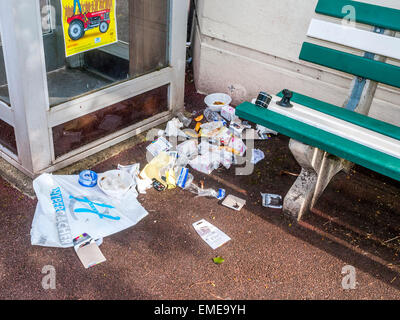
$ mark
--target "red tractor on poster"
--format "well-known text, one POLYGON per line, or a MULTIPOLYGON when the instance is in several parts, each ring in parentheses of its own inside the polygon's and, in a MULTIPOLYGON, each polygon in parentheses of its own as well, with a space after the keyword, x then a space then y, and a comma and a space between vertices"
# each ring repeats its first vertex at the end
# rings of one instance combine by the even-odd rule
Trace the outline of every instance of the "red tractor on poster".
POLYGON ((108 31, 110 22, 110 9, 100 10, 102 11, 93 12, 81 13, 68 18, 67 21, 69 25, 68 33, 70 38, 73 40, 78 40, 83 37, 86 31, 94 28, 99 27, 99 31, 102 33, 106 33, 108 31))

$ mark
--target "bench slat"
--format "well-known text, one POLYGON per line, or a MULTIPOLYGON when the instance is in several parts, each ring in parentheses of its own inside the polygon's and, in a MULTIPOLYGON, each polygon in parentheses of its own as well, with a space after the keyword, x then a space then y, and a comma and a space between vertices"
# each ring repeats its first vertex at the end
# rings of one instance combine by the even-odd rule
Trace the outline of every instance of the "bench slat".
POLYGON ((362 23, 396 31, 400 31, 400 10, 386 7, 369 4, 356 1, 346 0, 319 0, 318 4, 315 11, 320 14, 336 17, 342 19, 348 15, 348 11, 343 9, 346 6, 353 6, 356 14, 356 21, 362 23))
MULTIPOLYGON (((308 96, 293 92, 293 96, 292 101, 299 104, 318 111, 335 117, 373 131, 398 140, 400 141, 400 127, 378 120, 356 112, 330 104, 320 100, 312 98, 308 96)), ((282 91, 276 95, 283 98, 282 91)))
POLYGON ((371 148, 397 158, 400 159, 400 141, 359 126, 333 116, 318 111, 296 103, 292 101, 293 108, 285 108, 276 104, 281 98, 274 96, 268 108, 271 111, 320 129, 340 137, 350 140, 354 142, 371 148))
POLYGON ((312 19, 307 35, 311 37, 339 44, 357 49, 400 60, 400 38, 393 37, 346 26, 316 19, 312 19))
POLYGON ((297 120, 290 118, 264 108, 261 108, 249 102, 244 102, 236 108, 236 115, 244 119, 264 126, 307 144, 321 149, 327 152, 365 167, 396 180, 400 181, 400 159, 381 152, 328 132, 314 127, 297 120))
POLYGON ((302 60, 310 62, 348 73, 351 74, 400 88, 400 67, 374 60, 321 46, 306 42, 304 42, 301 51, 299 58, 302 60))

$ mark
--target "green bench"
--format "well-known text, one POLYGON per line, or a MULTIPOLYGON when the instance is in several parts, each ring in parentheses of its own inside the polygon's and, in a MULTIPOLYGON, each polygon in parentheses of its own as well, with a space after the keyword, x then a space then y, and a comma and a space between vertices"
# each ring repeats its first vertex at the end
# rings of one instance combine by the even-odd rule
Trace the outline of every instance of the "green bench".
POLYGON ((368 117, 369 111, 378 83, 382 83, 400 89, 400 67, 385 62, 387 58, 400 60, 400 38, 394 38, 395 31, 400 31, 400 10, 348 0, 319 0, 315 11, 319 14, 344 19, 342 24, 315 19, 311 21, 307 36, 366 52, 361 56, 306 42, 302 45, 299 59, 354 75, 348 98, 342 108, 317 99, 294 92, 291 100, 294 108, 282 108, 275 103, 282 95, 281 91, 273 100, 269 108, 265 109, 248 102, 243 103, 236 108, 236 115, 242 118, 275 130, 291 138, 289 146, 296 159, 302 167, 300 175, 286 196, 284 202, 284 212, 294 218, 301 219, 302 215, 313 207, 333 176, 355 163, 396 180, 400 181, 400 127, 368 117), (346 17, 354 18, 356 22, 372 25, 374 29, 370 31, 356 28, 346 17))

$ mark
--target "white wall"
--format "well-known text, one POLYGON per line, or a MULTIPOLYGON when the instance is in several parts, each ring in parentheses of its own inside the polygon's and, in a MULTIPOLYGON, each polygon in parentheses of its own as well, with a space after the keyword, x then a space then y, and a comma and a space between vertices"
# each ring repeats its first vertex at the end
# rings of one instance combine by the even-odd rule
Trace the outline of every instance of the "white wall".
MULTIPOLYGON (((339 22, 339 20, 315 14, 316 0, 201 0, 197 0, 199 26, 195 33, 195 47, 194 60, 195 78, 197 90, 202 93, 223 92, 231 94, 236 104, 254 97, 262 90, 274 94, 286 88, 341 106, 349 93, 350 83, 353 76, 298 60, 303 41, 307 41, 335 48, 334 45, 307 38, 306 33, 312 17, 339 22)), ((400 125, 400 90, 387 86, 380 86, 375 96, 370 116, 399 125, 400 125)), ((400 9, 400 0, 358 0, 365 2, 400 9)), ((394 64, 400 65, 400 61, 387 61, 394 64)), ((359 25, 357 27, 371 29, 369 26, 359 25)), ((339 48, 345 52, 348 48, 339 48)))

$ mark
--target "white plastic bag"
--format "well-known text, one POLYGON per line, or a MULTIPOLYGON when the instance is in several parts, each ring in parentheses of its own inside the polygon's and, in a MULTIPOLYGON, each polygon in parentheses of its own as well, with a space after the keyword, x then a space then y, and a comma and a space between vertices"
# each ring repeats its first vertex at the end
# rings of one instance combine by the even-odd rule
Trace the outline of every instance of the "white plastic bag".
POLYGON ((183 124, 178 118, 174 118, 168 122, 165 131, 165 133, 167 137, 182 137, 187 138, 187 135, 180 129, 183 128, 183 124))
POLYGON ((92 187, 84 187, 78 184, 78 175, 67 176, 43 174, 33 181, 33 186, 38 199, 37 206, 31 229, 31 244, 50 247, 73 247, 72 239, 84 233, 88 233, 95 239, 102 238, 121 231, 134 225, 147 215, 147 212, 136 199, 136 193, 132 190, 128 191, 123 199, 111 198, 101 191, 98 186, 92 187))
POLYGON ((207 153, 198 156, 189 162, 189 165, 194 169, 205 174, 210 175, 213 170, 217 169, 220 165, 220 157, 218 153, 213 153, 209 152, 211 153, 207 153))
POLYGON ((198 155, 198 145, 197 140, 191 139, 190 139, 178 145, 176 149, 179 157, 185 157, 189 159, 191 159, 198 155))
POLYGON ((251 162, 252 164, 256 164, 265 158, 265 156, 264 152, 258 149, 252 149, 252 155, 251 162))
POLYGON ((198 145, 199 153, 200 154, 205 156, 207 154, 210 159, 215 159, 215 164, 218 160, 219 164, 222 164, 228 170, 231 166, 233 162, 233 153, 229 152, 222 148, 220 148, 205 141, 203 141, 198 145))

